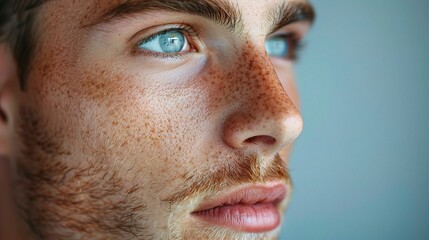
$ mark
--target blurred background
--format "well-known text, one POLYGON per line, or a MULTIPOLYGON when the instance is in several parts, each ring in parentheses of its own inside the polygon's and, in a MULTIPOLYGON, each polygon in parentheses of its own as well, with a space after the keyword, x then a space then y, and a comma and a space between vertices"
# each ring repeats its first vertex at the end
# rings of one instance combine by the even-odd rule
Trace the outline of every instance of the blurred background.
POLYGON ((331 0, 313 0, 318 15, 316 23, 306 40, 307 44, 297 65, 297 76, 301 93, 305 128, 296 144, 290 167, 295 186, 295 192, 285 220, 281 239, 292 240, 384 240, 429 240, 429 0, 361 0, 357 1, 331 0))

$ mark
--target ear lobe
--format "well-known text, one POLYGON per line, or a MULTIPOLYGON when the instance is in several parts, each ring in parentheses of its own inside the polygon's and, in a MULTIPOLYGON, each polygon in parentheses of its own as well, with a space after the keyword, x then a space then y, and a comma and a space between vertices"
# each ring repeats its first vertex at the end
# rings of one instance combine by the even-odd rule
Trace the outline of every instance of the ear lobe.
POLYGON ((12 129, 11 121, 14 110, 14 106, 16 105, 15 101, 17 98, 16 93, 13 91, 16 87, 18 79, 16 70, 16 66, 13 55, 7 45, 3 43, 0 43, 0 155, 4 155, 8 156, 10 144, 10 138, 12 129))

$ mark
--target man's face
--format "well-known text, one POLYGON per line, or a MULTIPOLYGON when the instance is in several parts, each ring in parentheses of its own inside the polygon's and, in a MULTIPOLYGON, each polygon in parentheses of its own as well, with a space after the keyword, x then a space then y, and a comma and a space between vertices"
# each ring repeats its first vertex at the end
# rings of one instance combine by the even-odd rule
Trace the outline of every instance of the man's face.
POLYGON ((286 167, 290 145, 301 132, 302 120, 297 108, 298 101, 292 68, 296 41, 304 36, 309 26, 309 21, 288 22, 282 15, 298 14, 305 1, 261 0, 196 1, 192 4, 181 1, 94 1, 53 0, 43 5, 34 24, 38 43, 26 90, 17 94, 14 156, 17 162, 19 190, 16 197, 25 219, 42 239, 207 239, 274 238, 278 233, 283 211, 292 188, 286 167))

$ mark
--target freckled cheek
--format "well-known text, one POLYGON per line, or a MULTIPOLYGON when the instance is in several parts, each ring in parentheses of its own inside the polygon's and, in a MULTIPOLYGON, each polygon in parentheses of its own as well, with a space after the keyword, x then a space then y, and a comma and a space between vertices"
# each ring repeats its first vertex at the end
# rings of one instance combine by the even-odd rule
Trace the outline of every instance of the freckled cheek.
POLYGON ((237 74, 232 72, 225 72, 220 69, 212 69, 208 70, 198 78, 200 89, 200 96, 204 99, 204 103, 207 108, 207 114, 216 117, 215 115, 222 112, 223 108, 227 107, 228 104, 232 104, 240 98, 238 86, 234 83, 234 78, 237 78, 237 74))
MULTIPOLYGON (((174 144, 175 140, 172 136, 167 134, 167 131, 160 126, 168 121, 149 114, 143 114, 144 107, 135 107, 142 104, 141 102, 127 102, 130 104, 125 106, 126 102, 123 102, 117 106, 113 106, 107 111, 95 108, 84 120, 77 131, 81 132, 82 136, 82 141, 77 140, 74 145, 82 151, 75 153, 93 161, 102 161, 106 163, 114 169, 121 169, 121 176, 127 179, 129 183, 144 183, 144 189, 151 192, 159 191, 161 186, 157 183, 168 183, 180 178, 186 171, 181 163, 180 154, 180 148, 174 144)), ((181 142, 188 142, 182 138, 181 142)))
MULTIPOLYGON (((98 143, 98 148, 106 148, 105 143, 109 146, 110 155, 120 159, 126 159, 125 164, 129 165, 134 164, 137 168, 134 170, 143 172, 142 177, 153 183, 161 181, 183 181, 184 175, 190 168, 195 167, 195 159, 200 158, 195 156, 196 149, 207 129, 204 127, 208 116, 206 97, 196 85, 190 85, 175 89, 150 89, 137 85, 116 97, 114 102, 104 101, 94 101, 93 92, 89 97, 94 108, 98 109, 99 115, 92 113, 92 117, 87 117, 85 125, 93 127, 98 124, 107 134, 93 136, 94 141, 98 143)), ((104 85, 100 88, 110 88, 104 85)), ((96 94, 96 98, 101 97, 96 94)))
MULTIPOLYGON (((184 181, 185 175, 191 169, 197 169, 202 168, 202 163, 206 158, 204 151, 208 152, 205 141, 209 136, 214 134, 209 127, 215 125, 214 120, 210 119, 211 114, 216 115, 216 111, 209 107, 211 103, 217 104, 222 102, 224 83, 217 75, 209 78, 204 74, 191 79, 186 83, 168 87, 159 86, 155 87, 142 79, 138 79, 126 73, 117 72, 103 67, 90 66, 80 71, 74 71, 73 78, 56 78, 46 85, 47 91, 54 101, 46 100, 46 104, 58 105, 58 109, 49 108, 62 114, 44 114, 58 117, 54 121, 60 125, 58 129, 71 133, 67 138, 67 145, 71 147, 79 158, 108 161, 114 167, 132 171, 123 175, 131 181, 148 182, 147 189, 155 190, 170 182, 174 186, 184 181), (215 84, 216 88, 209 84, 212 79, 215 84)), ((155 79, 151 82, 162 82, 162 79, 155 79)))
MULTIPOLYGON (((75 69, 65 68, 45 69, 43 80, 39 86, 41 102, 39 106, 44 116, 49 117, 48 121, 64 134, 64 142, 73 153, 73 161, 105 161, 113 168, 130 171, 122 175, 131 182, 136 181, 147 183, 144 188, 152 190, 163 187, 169 182, 177 184, 184 181, 185 175, 189 170, 201 167, 197 160, 203 157, 194 155, 201 138, 204 134, 206 121, 209 114, 207 110, 207 97, 196 84, 178 86, 174 89, 156 88, 142 84, 142 80, 133 77, 126 73, 116 72, 107 68, 98 66, 88 66, 75 69)), ((201 83, 200 79, 195 81, 201 83)))

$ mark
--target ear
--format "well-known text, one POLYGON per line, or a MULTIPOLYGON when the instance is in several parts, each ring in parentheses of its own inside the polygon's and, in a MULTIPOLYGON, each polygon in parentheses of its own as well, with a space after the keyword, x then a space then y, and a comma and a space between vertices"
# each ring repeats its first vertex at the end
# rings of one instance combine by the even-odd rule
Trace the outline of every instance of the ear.
POLYGON ((10 152, 11 143, 11 139, 13 131, 13 113, 17 105, 17 101, 18 97, 17 94, 16 89, 19 88, 17 71, 16 72, 17 67, 11 50, 6 44, 0 42, 0 156, 9 156, 10 152))

